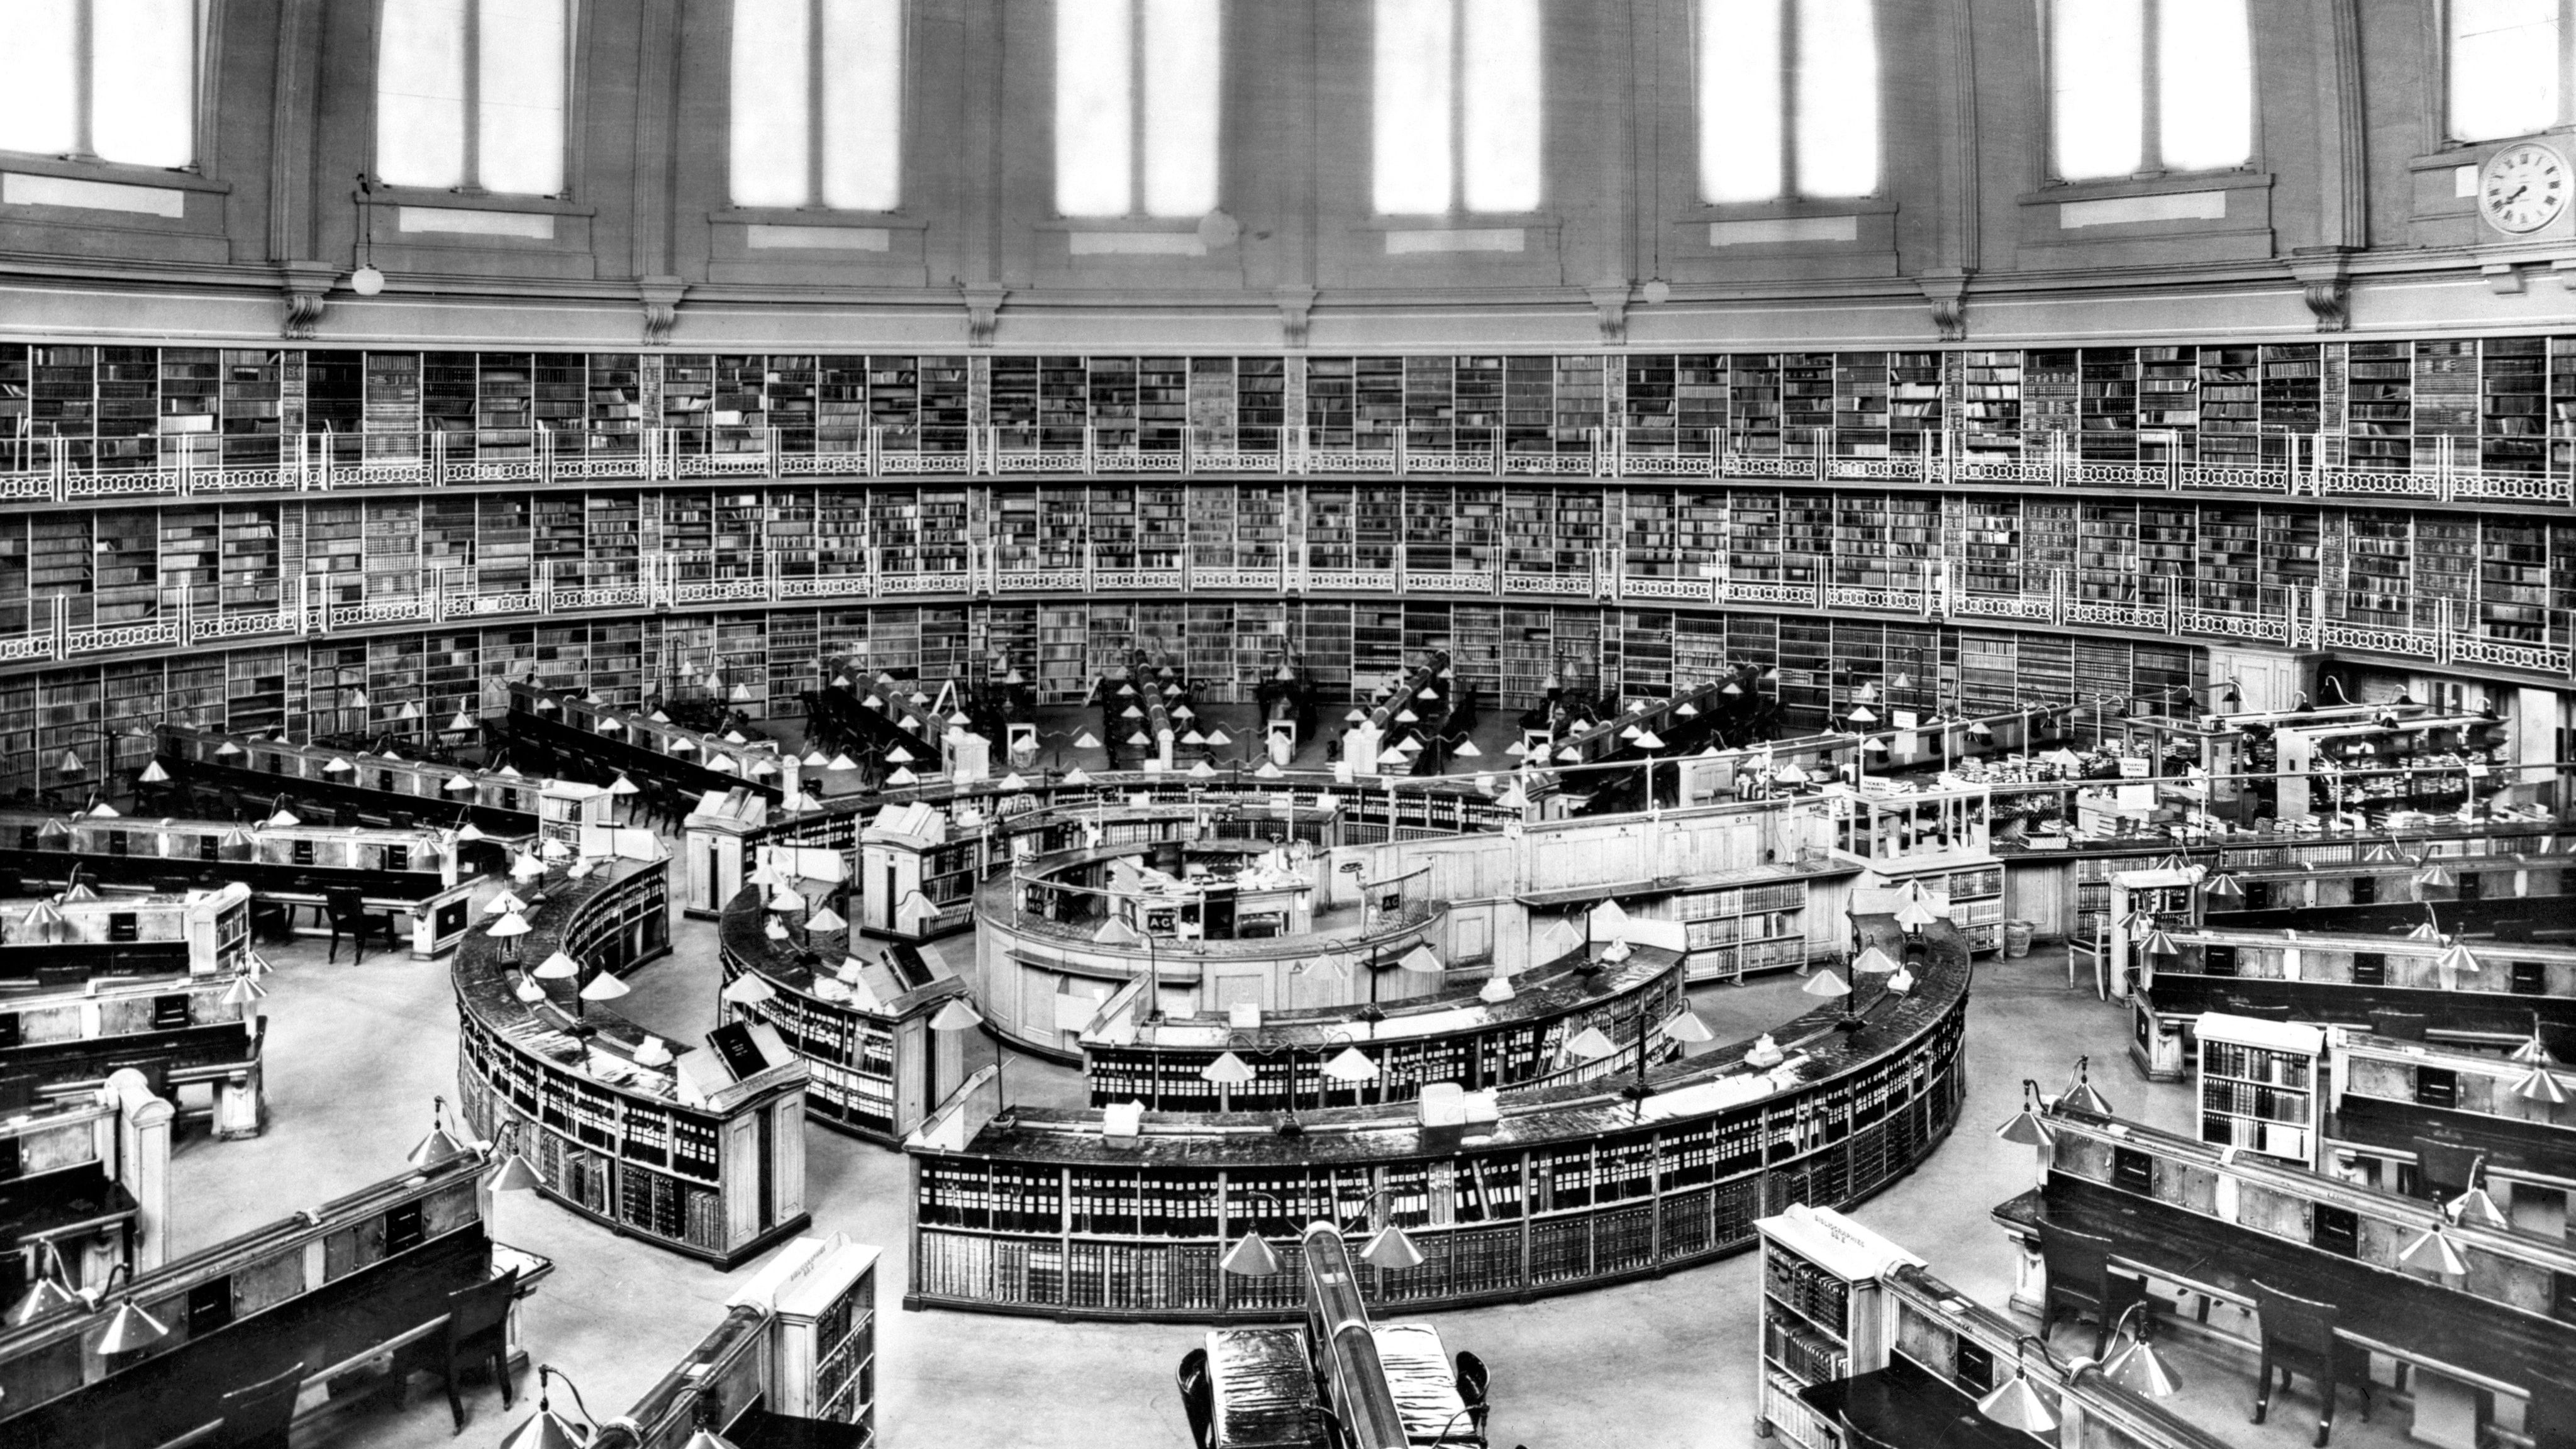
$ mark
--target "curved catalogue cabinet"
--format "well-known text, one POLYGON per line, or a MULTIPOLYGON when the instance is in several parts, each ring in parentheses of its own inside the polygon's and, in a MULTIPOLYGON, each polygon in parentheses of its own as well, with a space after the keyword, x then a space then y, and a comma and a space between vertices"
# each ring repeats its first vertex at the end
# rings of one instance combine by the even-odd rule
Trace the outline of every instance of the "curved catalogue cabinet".
POLYGON ((848 941, 845 932, 800 932, 805 943, 768 938, 762 892, 748 887, 729 903, 720 926, 720 965, 727 988, 749 973, 767 984, 770 994, 749 1003, 723 997, 733 1019, 766 1023, 807 1066, 806 1118, 888 1146, 898 1145, 963 1075, 969 1034, 934 1032, 927 1023, 944 1002, 967 994, 966 984, 912 953, 910 962, 894 965, 871 959, 881 948, 848 941), (858 954, 860 982, 848 983, 839 973, 851 950, 858 954))
MULTIPOLYGON (((1361 1269, 1361 1289, 1372 1302, 1439 1308, 1574 1291, 1709 1260, 1753 1244, 1755 1219, 1799 1201, 1829 1206, 1860 1201, 1902 1176, 1950 1130, 1964 1092, 1962 1045, 1970 975, 1965 941, 1945 923, 1910 995, 1868 1000, 1860 1029, 1842 1032, 1824 1007, 1774 1029, 1787 1060, 1755 1071, 1742 1043, 1653 1069, 1643 1102, 1584 1083, 1519 1095, 1494 1119, 1425 1126, 1419 1113, 1348 1107, 1309 1115, 1302 1135, 1276 1136, 1266 1115, 1148 1115, 1136 1136, 1109 1137, 1102 1112, 1020 1108, 1011 1122, 975 1121, 991 1097, 980 1088, 961 1093, 906 1144, 915 1159, 915 1213, 908 1304, 1074 1317, 1210 1320, 1278 1315, 1303 1301, 1296 1241, 1273 1241, 1285 1271, 1267 1278, 1222 1275, 1216 1264, 1230 1239, 1318 1220, 1402 1226, 1427 1258, 1414 1270, 1361 1269)), ((1894 950, 1902 943, 1891 917, 1862 916, 1863 931, 1894 950)))
MULTIPOLYGON (((1434 996, 1387 1003, 1374 1023, 1344 1007, 1268 1014, 1258 1028, 1235 1029, 1220 1015, 1138 1022, 1142 982, 1112 996, 1082 1035, 1084 1069, 1092 1106, 1143 1100, 1154 1112, 1269 1111, 1414 1101, 1426 1083, 1454 1082, 1466 1090, 1514 1089, 1593 1079, 1635 1069, 1638 1029, 1669 1018, 1681 1004, 1683 955, 1653 947, 1633 947, 1620 962, 1601 961, 1606 944, 1582 949, 1513 978, 1514 996, 1500 1003, 1484 1002, 1474 984, 1434 996), (1373 1079, 1349 1084, 1325 1075, 1323 1064, 1345 1050, 1356 1051, 1379 1068, 1373 1079), (1568 1057, 1564 1044, 1588 1026, 1598 1026, 1619 1050, 1595 1061, 1568 1057), (1229 1050, 1246 1063, 1255 1079, 1222 1091, 1201 1073, 1229 1050), (1594 963, 1590 971, 1577 969, 1588 951, 1594 963)), ((1667 1057, 1675 1044, 1661 1039, 1650 1051, 1667 1057)))
POLYGON ((577 1018, 571 991, 593 973, 619 974, 668 951, 667 862, 611 861, 576 879, 558 871, 517 888, 533 907, 514 951, 481 929, 470 933, 451 966, 460 1019, 459 1089, 463 1111, 479 1135, 491 1140, 516 1123, 521 1149, 539 1171, 541 1191, 570 1209, 631 1236, 730 1268, 804 1228, 802 1132, 806 1068, 791 1058, 738 1077, 715 1063, 715 1052, 681 1054, 664 1066, 636 1060, 649 1033, 592 1004, 577 1018), (536 1003, 519 1000, 520 965, 536 965, 560 949, 583 964, 582 978, 535 982, 549 994, 536 1003))

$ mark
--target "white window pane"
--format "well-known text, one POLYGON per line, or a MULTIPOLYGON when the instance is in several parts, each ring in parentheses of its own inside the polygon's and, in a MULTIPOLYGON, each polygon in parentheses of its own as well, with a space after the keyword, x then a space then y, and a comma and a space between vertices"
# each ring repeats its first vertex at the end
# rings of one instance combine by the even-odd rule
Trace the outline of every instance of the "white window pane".
POLYGON ((1800 0, 1799 65, 1797 77, 1799 192, 1810 197, 1851 197, 1871 195, 1878 189, 1880 168, 1878 65, 1871 0, 1800 0))
POLYGON ((890 212, 900 204, 903 89, 902 0, 825 0, 823 201, 830 207, 890 212))
POLYGON ((796 207, 807 203, 808 178, 809 0, 733 0, 730 67, 730 197, 739 206, 796 207))
POLYGON ((1536 209, 1541 199, 1543 167, 1543 121, 1541 20, 1539 0, 1470 0, 1464 7, 1462 147, 1465 208, 1475 212, 1524 212, 1536 209))
POLYGON ((2554 125, 2559 115, 2560 55, 2558 0, 2453 0, 2449 83, 2451 135, 2460 140, 2478 140, 2534 133, 2554 125))
POLYGON ((2170 170, 2205 170, 2239 166, 2252 158, 2253 99, 2249 17, 2245 0, 2163 0, 2159 14, 2160 144, 2163 165, 2170 170))
POLYGON ((1145 211, 1154 217, 1202 216, 1218 206, 1221 67, 1220 5, 1217 0, 1143 0, 1145 87, 1144 105, 1145 211))
POLYGON ((1701 193, 1704 200, 1717 203, 1771 200, 1784 191, 1781 86, 1782 17, 1785 0, 1702 0, 1699 14, 1697 62, 1701 193))
POLYGON ((1056 0, 1055 154, 1058 212, 1068 216, 1120 216, 1132 209, 1132 0, 1056 0))
POLYGON ((51 154, 71 152, 79 144, 75 114, 75 0, 13 0, 8 9, 6 44, 0 44, 0 149, 51 154))
POLYGON ((2057 0, 2053 8, 2052 76, 2058 174, 2066 180, 2130 175, 2141 168, 2143 136, 2143 38, 2141 0, 2057 0))
POLYGON ((1373 121, 1372 177, 1374 210, 1381 214, 1438 214, 1452 209, 1452 61, 1454 41, 1452 0, 1376 0, 1372 97, 1373 121))
POLYGON ((566 0, 479 0, 481 11, 479 38, 479 184, 491 192, 549 196, 563 190, 565 159, 565 98, 568 60, 566 0))
POLYGON ((104 160, 175 169, 192 163, 198 0, 93 0, 92 148, 104 160))
POLYGON ((385 0, 381 23, 377 81, 377 174, 396 186, 452 187, 464 182, 465 0, 385 0))

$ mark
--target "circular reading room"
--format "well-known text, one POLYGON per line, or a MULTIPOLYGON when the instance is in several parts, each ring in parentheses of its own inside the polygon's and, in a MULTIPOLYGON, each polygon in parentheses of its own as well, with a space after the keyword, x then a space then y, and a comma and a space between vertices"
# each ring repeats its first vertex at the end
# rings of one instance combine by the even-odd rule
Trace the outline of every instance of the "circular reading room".
POLYGON ((2576 1449, 2576 0, 6 0, 0 37, 0 1445, 12 1449, 1592 1449, 2576 1449))

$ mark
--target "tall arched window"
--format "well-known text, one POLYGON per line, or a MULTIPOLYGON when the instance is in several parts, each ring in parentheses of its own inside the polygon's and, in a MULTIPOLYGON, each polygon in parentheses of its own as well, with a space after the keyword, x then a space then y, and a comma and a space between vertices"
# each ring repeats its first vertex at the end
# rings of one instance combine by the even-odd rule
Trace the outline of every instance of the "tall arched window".
POLYGON ((730 76, 730 195, 737 206, 892 211, 900 204, 904 42, 902 0, 734 0, 730 76))
POLYGON ((382 0, 377 63, 376 175, 392 185, 527 195, 559 195, 565 185, 570 0, 382 0))
POLYGON ((2449 0, 2449 134, 2455 140, 2476 141, 2536 133, 2556 125, 2561 118, 2566 0, 2449 0))
POLYGON ((1880 180, 1879 71, 1872 0, 1699 0, 1695 51, 1702 199, 1714 203, 1763 201, 1791 197, 1846 198, 1874 194, 1880 180))
POLYGON ((1054 129, 1057 209, 1062 216, 1202 216, 1218 207, 1222 43, 1220 0, 1056 0, 1054 129))
POLYGON ((203 10, 199 0, 9 0, 0 37, 0 149, 171 169, 195 162, 194 131, 203 10))
POLYGON ((2244 165, 2252 159, 2253 107, 2250 24, 2246 0, 2055 0, 2051 7, 2051 99, 2056 175, 2063 180, 2100 179, 2169 171, 2217 170, 2244 165))
POLYGON ((1515 213, 1536 210, 1542 195, 1541 10, 1539 0, 1375 0, 1373 206, 1379 214, 1515 213))

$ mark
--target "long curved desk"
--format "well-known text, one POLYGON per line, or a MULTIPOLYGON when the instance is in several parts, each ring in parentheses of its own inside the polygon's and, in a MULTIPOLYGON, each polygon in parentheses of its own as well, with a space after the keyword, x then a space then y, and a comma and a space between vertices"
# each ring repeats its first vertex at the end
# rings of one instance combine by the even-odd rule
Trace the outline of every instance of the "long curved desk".
POLYGON ((515 994, 521 971, 563 950, 592 973, 622 973, 668 951, 667 861, 605 861, 578 879, 558 870, 516 889, 532 908, 514 949, 479 926, 467 935, 450 968, 460 1017, 460 1107, 478 1135, 495 1140, 513 1123, 547 1197, 620 1233, 731 1268, 805 1228, 802 1134, 807 1067, 791 1057, 739 1078, 710 1071, 679 1043, 667 1066, 637 1061, 645 1030, 594 1004, 576 1016, 571 995, 582 979, 535 982, 547 995, 532 1004, 515 994))
MULTIPOLYGON (((1965 940, 1944 923, 1909 995, 1868 1001, 1864 1025, 1846 1034, 1823 1007, 1773 1029, 1788 1060, 1766 1071, 1747 1067, 1742 1042, 1652 1070, 1642 1103, 1590 1082, 1517 1094, 1488 1122, 1426 1127, 1417 1113, 1362 1106, 1313 1113, 1299 1136, 1279 1136, 1268 1114, 1147 1114, 1136 1137, 1110 1137, 1101 1111, 1021 1108, 1010 1121, 981 1120, 990 1094, 965 1090, 910 1139, 916 1202, 908 1305, 1099 1319, 1219 1320, 1276 1314, 1300 1301, 1293 1236, 1272 1241, 1287 1271, 1269 1278, 1230 1278, 1216 1264, 1227 1243, 1248 1230, 1270 1235, 1316 1218, 1403 1226, 1427 1258, 1406 1272, 1367 1269, 1363 1289, 1373 1301, 1439 1308, 1571 1292, 1705 1261, 1751 1245, 1754 1219, 1793 1203, 1853 1204, 1900 1178, 1949 1132, 1964 1094, 1963 1028, 1971 975, 1965 940)), ((1865 916, 1860 925, 1873 940, 1902 949, 1892 918, 1865 916)))

